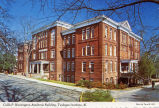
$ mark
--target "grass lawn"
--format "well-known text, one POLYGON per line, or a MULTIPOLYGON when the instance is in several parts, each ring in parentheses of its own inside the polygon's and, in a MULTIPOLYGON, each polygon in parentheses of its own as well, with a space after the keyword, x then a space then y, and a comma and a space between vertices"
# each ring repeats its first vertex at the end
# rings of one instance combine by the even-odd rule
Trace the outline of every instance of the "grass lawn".
POLYGON ((39 78, 36 78, 37 80, 49 82, 60 84, 71 86, 76 86, 76 84, 72 83, 65 82, 52 80, 48 80, 39 78))

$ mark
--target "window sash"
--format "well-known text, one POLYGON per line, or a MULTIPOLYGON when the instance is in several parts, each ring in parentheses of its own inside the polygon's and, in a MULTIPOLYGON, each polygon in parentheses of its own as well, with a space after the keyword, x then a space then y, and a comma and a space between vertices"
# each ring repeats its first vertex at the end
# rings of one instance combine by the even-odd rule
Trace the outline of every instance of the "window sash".
POLYGON ((86 62, 82 62, 82 72, 86 72, 86 62))
POLYGON ((72 48, 72 58, 76 57, 75 56, 75 48, 72 48))

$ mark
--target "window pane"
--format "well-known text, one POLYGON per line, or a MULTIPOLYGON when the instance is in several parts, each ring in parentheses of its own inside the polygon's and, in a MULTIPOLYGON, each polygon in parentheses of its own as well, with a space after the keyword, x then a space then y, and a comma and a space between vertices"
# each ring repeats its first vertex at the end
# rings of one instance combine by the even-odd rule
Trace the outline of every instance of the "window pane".
POLYGON ((85 56, 85 47, 83 47, 82 50, 82 56, 85 56))
POLYGON ((91 33, 91 38, 94 38, 94 28, 92 26, 91 33))
POLYGON ((82 62, 82 72, 85 72, 86 70, 86 62, 82 62))
POLYGON ((91 55, 94 55, 94 46, 92 46, 91 49, 91 55))
POLYGON ((85 40, 85 30, 82 30, 82 40, 85 40))
POLYGON ((72 48, 72 58, 74 58, 75 54, 75 48, 72 48))
POLYGON ((87 29, 86 32, 87 36, 86 34, 86 39, 89 39, 90 37, 90 29, 87 29))
POLYGON ((116 30, 114 30, 114 39, 116 42, 116 30))

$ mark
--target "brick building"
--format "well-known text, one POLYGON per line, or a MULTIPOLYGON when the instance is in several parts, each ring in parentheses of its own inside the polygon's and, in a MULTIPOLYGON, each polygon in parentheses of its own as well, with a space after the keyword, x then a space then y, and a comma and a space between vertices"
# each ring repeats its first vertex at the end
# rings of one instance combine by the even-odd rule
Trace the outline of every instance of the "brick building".
POLYGON ((32 33, 32 40, 33 44, 32 57, 30 61, 29 66, 30 74, 41 77, 46 77, 50 79, 71 82, 76 82, 82 79, 86 80, 117 83, 118 79, 125 76, 130 73, 137 71, 137 64, 140 57, 140 42, 141 38, 137 35, 133 33, 127 21, 121 22, 118 23, 103 15, 104 16, 100 16, 72 25, 68 24, 64 22, 58 21, 40 28, 32 33))
POLYGON ((17 56, 18 60, 17 63, 18 61, 18 70, 16 74, 25 75, 28 73, 29 68, 28 67, 29 63, 27 63, 31 60, 29 60, 29 56, 27 52, 27 51, 29 47, 28 48, 28 43, 31 43, 31 41, 29 41, 22 43, 18 44, 18 58, 17 56))

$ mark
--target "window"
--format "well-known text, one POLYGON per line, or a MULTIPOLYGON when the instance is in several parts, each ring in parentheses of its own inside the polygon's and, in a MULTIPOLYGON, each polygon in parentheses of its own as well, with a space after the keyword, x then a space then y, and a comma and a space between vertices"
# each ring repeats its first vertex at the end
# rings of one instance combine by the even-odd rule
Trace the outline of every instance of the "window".
POLYGON ((39 50, 40 48, 40 40, 39 42, 39 50))
POLYGON ((92 27, 91 30, 91 38, 94 38, 94 27, 92 27))
POLYGON ((42 48, 42 41, 40 41, 40 48, 42 48))
POLYGON ((46 39, 47 37, 47 30, 45 33, 46 39))
POLYGON ((55 46, 55 30, 52 30, 51 33, 51 46, 55 46))
POLYGON ((112 61, 110 61, 110 72, 114 71, 113 70, 112 61))
POLYGON ((55 63, 53 62, 51 63, 50 64, 50 71, 53 71, 54 73, 55 69, 55 63))
POLYGON ((108 72, 108 61, 106 61, 105 64, 105 72, 108 72))
POLYGON ((35 51, 36 47, 36 37, 34 37, 33 40, 33 48, 35 51))
POLYGON ((71 38, 72 37, 68 36, 68 45, 72 44, 71 43, 71 38))
POLYGON ((85 30, 82 30, 82 40, 85 40, 85 30))
POLYGON ((112 56, 112 45, 110 45, 110 56, 112 56))
POLYGON ((110 28, 110 38, 112 41, 112 28, 110 28))
POLYGON ((63 62, 63 70, 65 73, 66 69, 66 62, 63 62))
POLYGON ((45 46, 45 40, 43 40, 43 49, 45 46))
POLYGON ((126 43, 126 36, 123 32, 122 37, 122 42, 125 43, 126 43))
POLYGON ((72 61, 71 69, 73 72, 75 68, 74 64, 74 61, 72 61))
POLYGON ((39 59, 41 59, 41 56, 39 52, 39 59))
POLYGON ((75 44, 75 35, 73 33, 72 38, 72 44, 75 44))
POLYGON ((45 40, 45 47, 47 47, 47 40, 45 40))
POLYGON ((51 58, 55 58, 55 50, 52 50, 51 53, 51 58))
POLYGON ((86 56, 89 56, 91 52, 90 46, 88 46, 90 45, 86 46, 86 56))
POLYGON ((71 67, 70 66, 70 62, 67 62, 67 71, 70 71, 71 67))
POLYGON ((44 59, 44 53, 42 51, 41 55, 41 59, 44 59))
POLYGON ((70 58, 70 49, 68 49, 67 52, 67 58, 70 58))
POLYGON ((114 62, 114 71, 117 72, 117 62, 114 62))
POLYGON ((46 59, 46 52, 43 52, 43 58, 46 59))
POLYGON ((106 83, 109 83, 109 79, 107 77, 106 79, 106 83))
POLYGON ((82 50, 82 56, 85 56, 85 47, 83 47, 82 50))
POLYGON ((105 56, 107 56, 107 45, 105 45, 105 56))
POLYGON ((114 30, 114 39, 116 42, 116 30, 114 30))
POLYGON ((70 82, 70 76, 67 76, 67 82, 70 82))
POLYGON ((114 56, 116 56, 116 46, 114 46, 114 56))
POLYGON ((90 37, 90 29, 88 27, 86 30, 86 39, 89 39, 90 37))
POLYGON ((34 61, 36 58, 36 54, 34 52, 33 57, 34 61))
POLYGON ((94 72, 94 62, 90 62, 90 71, 93 72, 94 72))
POLYGON ((63 54, 63 58, 66 58, 66 49, 64 49, 63 54))
POLYGON ((66 45, 66 37, 64 37, 64 45, 66 45))
POLYGON ((107 39, 107 34, 108 32, 107 33, 107 29, 108 31, 107 26, 105 26, 105 36, 107 39))
POLYGON ((90 78, 91 83, 94 79, 92 78, 90 78))
POLYGON ((91 49, 91 55, 94 55, 94 46, 92 46, 91 49))
POLYGON ((110 78, 110 83, 113 83, 113 77, 110 78))
POLYGON ((72 58, 76 57, 75 56, 75 48, 72 48, 72 58))
POLYGON ((74 75, 72 75, 71 78, 71 82, 74 83, 74 75))
POLYGON ((82 62, 82 72, 86 72, 86 62, 82 62))

